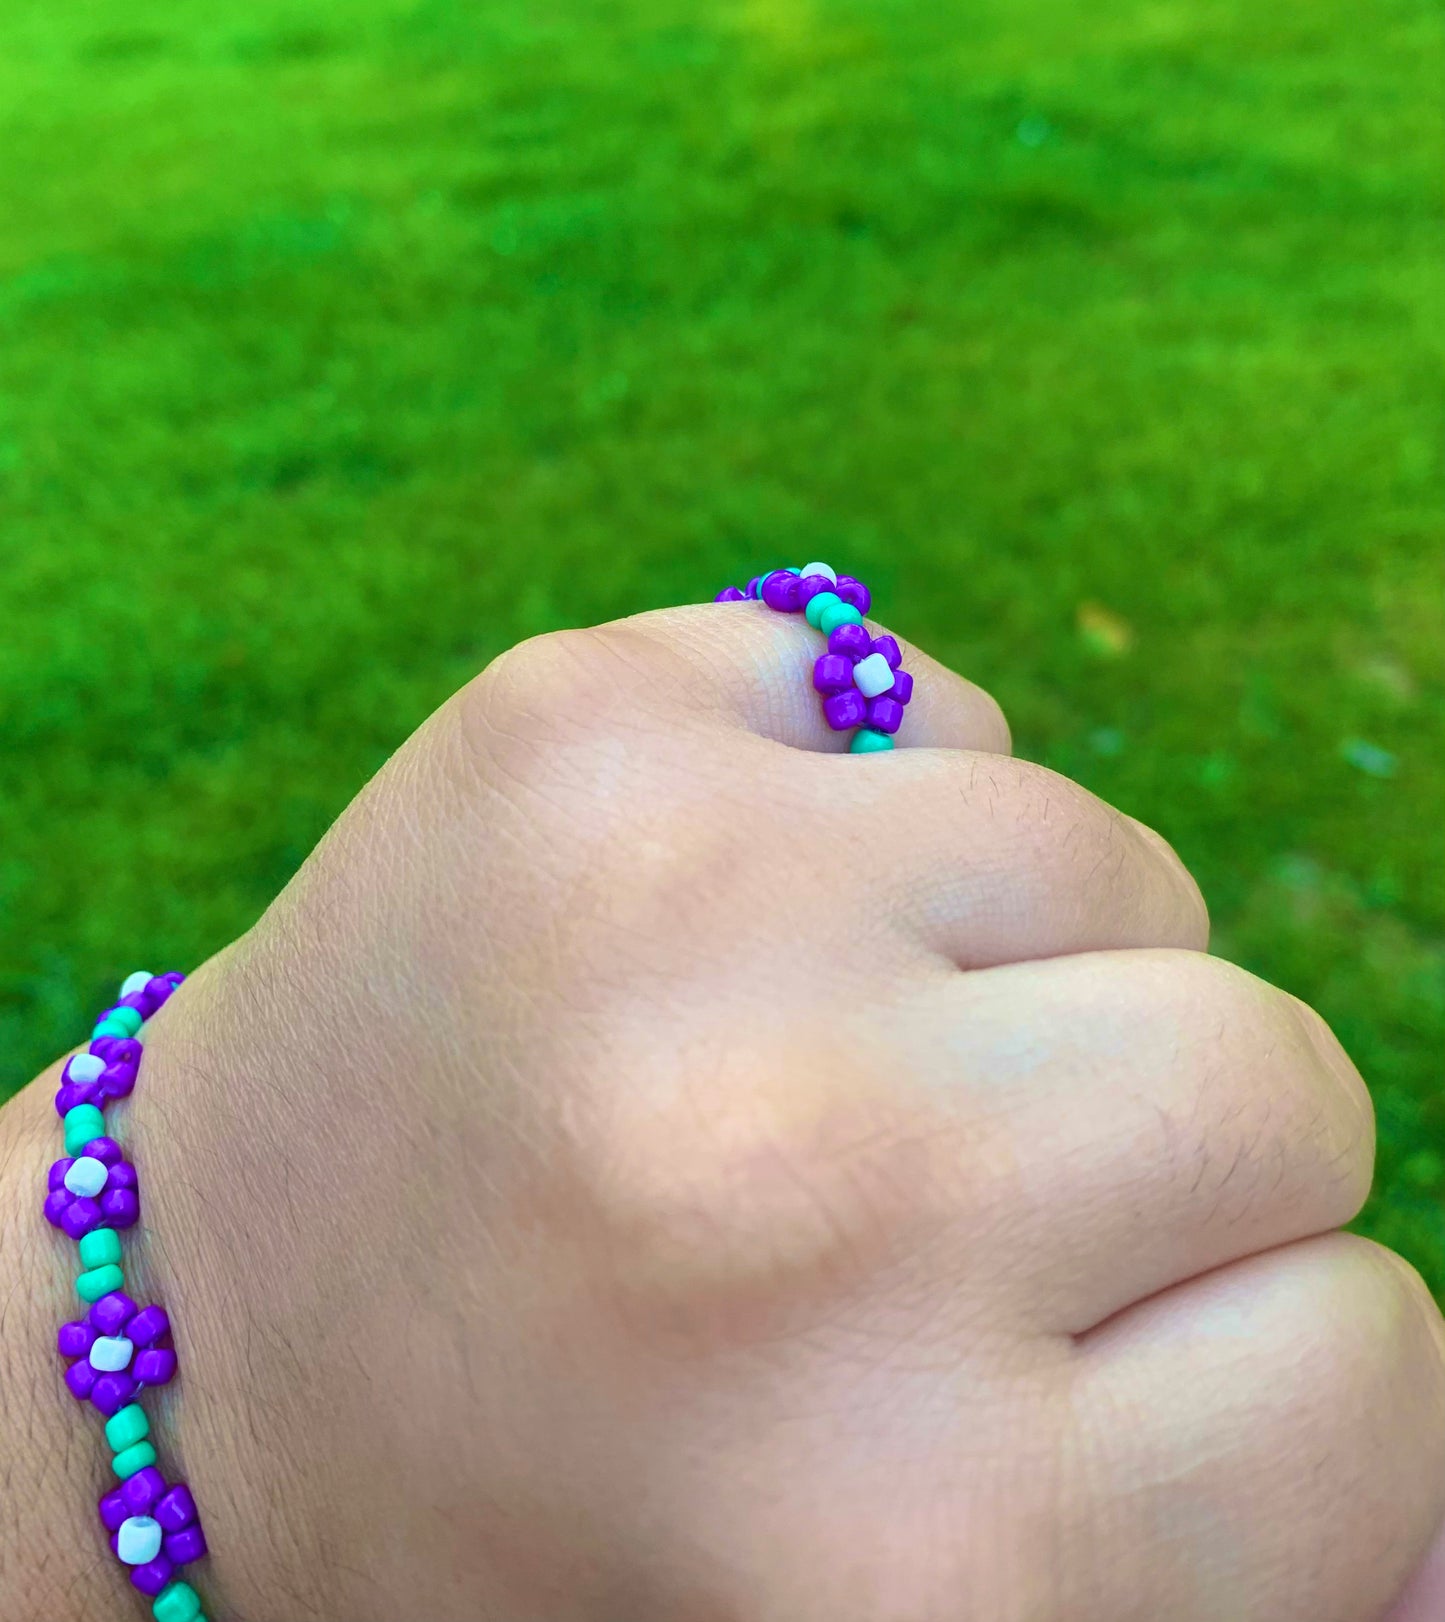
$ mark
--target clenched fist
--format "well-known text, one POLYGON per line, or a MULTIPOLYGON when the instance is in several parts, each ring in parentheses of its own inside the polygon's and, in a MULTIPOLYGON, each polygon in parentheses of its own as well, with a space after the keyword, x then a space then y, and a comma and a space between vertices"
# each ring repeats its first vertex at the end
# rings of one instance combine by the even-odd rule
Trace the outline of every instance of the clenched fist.
MULTIPOLYGON (((167 1425, 208 1519, 216 1616, 289 1622, 1378 1622, 1423 1560, 1445 1512, 1445 1327, 1416 1273, 1386 1249, 1336 1231, 1358 1211, 1372 1175, 1372 1108, 1359 1076, 1322 1021, 1295 999, 1209 956, 1199 891, 1162 839, 1052 772, 1009 758, 1007 726, 987 695, 911 650, 918 691, 894 754, 849 758, 822 725, 807 680, 815 639, 804 625, 743 602, 667 612, 523 643, 439 711, 368 787, 257 926, 196 974, 152 1025, 140 1086, 119 1120, 147 1186, 143 1284, 175 1308, 183 1375, 167 1425)), ((120 1615, 126 1595, 91 1522, 101 1456, 63 1396, 50 1337, 68 1301, 66 1248, 34 1213, 57 1131, 47 1095, 34 1088, 6 1112, 4 1276, 29 1278, 0 1354, 10 1531, 0 1533, 0 1615, 21 1622, 120 1615), (19 1369, 34 1389, 34 1414, 13 1409, 19 1369)))

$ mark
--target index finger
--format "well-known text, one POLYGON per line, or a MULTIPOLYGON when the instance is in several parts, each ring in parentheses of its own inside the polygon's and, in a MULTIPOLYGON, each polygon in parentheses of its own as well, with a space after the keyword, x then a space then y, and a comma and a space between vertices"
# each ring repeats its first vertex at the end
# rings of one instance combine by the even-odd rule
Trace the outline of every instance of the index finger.
MULTIPOLYGON (((850 733, 832 731, 824 718, 820 696, 813 688, 813 662, 826 648, 825 640, 798 615, 776 613, 756 600, 693 605, 650 611, 598 628, 620 650, 633 638, 673 656, 678 687, 671 696, 757 734, 794 747, 823 752, 845 752, 850 733)), ((900 748, 934 747, 1010 754, 1011 736, 1002 710, 989 693, 898 637, 915 688, 895 741, 900 748)), ((871 635, 885 634, 885 627, 866 620, 871 635)))

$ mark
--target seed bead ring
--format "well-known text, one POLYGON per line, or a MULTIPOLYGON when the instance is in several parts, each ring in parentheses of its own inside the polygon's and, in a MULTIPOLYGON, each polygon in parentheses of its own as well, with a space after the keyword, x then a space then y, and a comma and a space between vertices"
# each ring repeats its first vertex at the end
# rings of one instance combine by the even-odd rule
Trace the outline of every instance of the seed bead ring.
POLYGON ((913 676, 903 669, 900 645, 890 634, 872 638, 862 622, 871 604, 871 592, 859 579, 837 573, 824 562, 811 562, 800 569, 784 568, 752 578, 745 589, 730 585, 716 595, 716 602, 757 600, 779 613, 800 613, 827 638, 827 648, 814 662, 812 684, 822 698, 823 715, 833 731, 854 731, 848 752, 860 754, 891 750, 913 690, 913 676))

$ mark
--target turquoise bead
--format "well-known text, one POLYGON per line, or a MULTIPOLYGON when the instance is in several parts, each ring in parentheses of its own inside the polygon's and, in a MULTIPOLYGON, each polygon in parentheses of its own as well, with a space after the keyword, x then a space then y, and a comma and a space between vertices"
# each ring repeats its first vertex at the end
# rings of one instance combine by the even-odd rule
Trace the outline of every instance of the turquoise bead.
POLYGON ((894 748, 893 737, 870 728, 865 727, 859 729, 851 741, 849 748, 850 753, 864 754, 874 752, 884 752, 894 748))
POLYGON ((147 1440, 150 1434, 150 1425, 144 1410, 135 1402, 120 1409, 105 1423, 104 1430, 107 1442, 114 1453, 121 1454, 134 1445, 147 1440))
POLYGON ((125 1026, 125 1035, 132 1037, 139 1031, 144 1020, 137 1009, 126 1006, 114 1009, 106 1017, 109 1023, 125 1026))
POLYGON ((156 1622, 197 1622, 200 1617, 200 1602, 195 1590, 183 1581, 177 1580, 167 1585, 156 1598, 151 1611, 156 1622))
POLYGON ((122 1250, 119 1235, 113 1228, 98 1228, 82 1236, 79 1242, 79 1259, 85 1269, 95 1269, 110 1265, 119 1265, 122 1258, 122 1250))
POLYGON ((825 590, 816 594, 807 604, 804 611, 807 622, 815 628, 820 628, 822 615, 827 608, 832 605, 842 606, 841 600, 835 592, 825 590))
POLYGON ((92 1104, 81 1104, 72 1108, 64 1115, 64 1138, 66 1153, 74 1157, 79 1156, 87 1143, 104 1135, 105 1123, 100 1109, 92 1104))
POLYGON ((113 1263, 83 1272, 76 1278, 76 1289, 82 1300, 92 1304, 105 1295, 123 1288, 124 1276, 122 1269, 113 1263))
POLYGON ((198 1622, 201 1617, 200 1600, 194 1589, 184 1581, 176 1580, 166 1586, 153 1602, 152 1613, 157 1622, 198 1622))
POLYGON ((117 1020, 106 1018, 97 1023, 93 1028, 91 1034, 92 1041, 105 1037, 123 1039, 130 1037, 133 1033, 117 1020))
POLYGON ((861 624, 863 616, 856 608, 838 599, 820 614, 818 628, 826 635, 830 635, 840 624, 861 624))
POLYGON ((112 1461, 112 1468, 119 1480, 126 1480, 139 1471, 155 1464, 157 1457, 155 1447, 148 1441, 141 1441, 116 1454, 112 1461))

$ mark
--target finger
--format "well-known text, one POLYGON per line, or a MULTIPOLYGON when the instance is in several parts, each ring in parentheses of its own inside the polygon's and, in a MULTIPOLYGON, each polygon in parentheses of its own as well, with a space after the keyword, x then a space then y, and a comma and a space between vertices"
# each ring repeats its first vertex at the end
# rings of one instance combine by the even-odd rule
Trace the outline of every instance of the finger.
MULTIPOLYGON (((821 696, 812 687, 813 662, 825 649, 824 639, 798 615, 779 614, 756 602, 699 604, 649 612, 600 627, 598 634, 625 662, 630 648, 650 655, 639 667, 654 697, 670 701, 683 720, 706 716, 798 748, 831 752, 846 751, 850 734, 831 730, 823 717, 821 696), (657 656, 665 661, 671 676, 659 677, 657 656)), ((900 639, 904 665, 916 682, 896 742, 902 749, 928 746, 1007 753, 1011 747, 1008 726, 996 701, 980 688, 900 639)), ((868 622, 872 635, 883 635, 884 626, 868 622)))
POLYGON ((1104 1603, 1081 1614, 1200 1622, 1374 1622, 1422 1558, 1445 1512, 1445 1325, 1416 1273, 1392 1253, 1354 1235, 1334 1234, 1249 1258, 1132 1308, 1084 1342, 1075 1365, 1071 1409, 1079 1417, 1074 1489, 1088 1506, 1064 1563, 1104 1603))
POLYGON ((893 925, 960 967, 970 969, 1062 955, 1127 948, 1164 947, 1202 951, 1209 942, 1209 914, 1196 883, 1165 840, 1071 781, 1039 765, 994 755, 922 749, 889 763, 889 769, 839 785, 830 778, 817 824, 831 828, 837 855, 823 844, 822 859, 859 872, 857 850, 887 852, 887 861, 867 864, 867 884, 893 925))
POLYGON ((1286 994, 1219 960, 1190 952, 1102 953, 944 978, 895 1006, 885 1064, 926 1079, 959 1127, 958 1151, 972 1167, 950 1219, 971 1256, 988 1255, 986 1290, 993 1309, 1033 1332, 1077 1334, 1171 1285, 1258 1251, 1328 1231, 1354 1218, 1368 1191, 1374 1152, 1370 1099, 1357 1072, 1317 1016, 1286 994), (988 1251, 976 1245, 980 1232, 992 1236, 988 1251))

